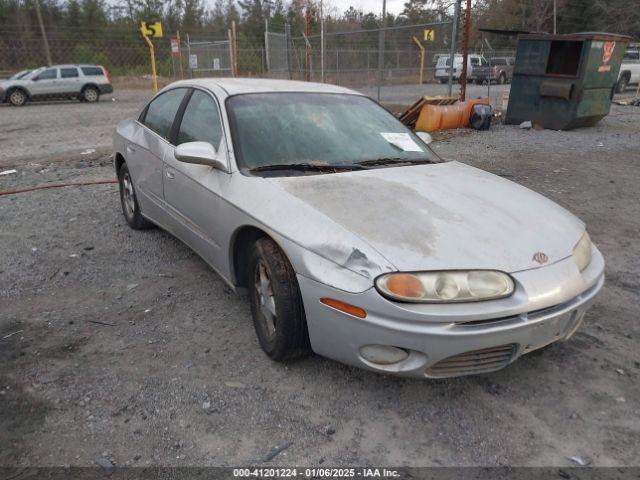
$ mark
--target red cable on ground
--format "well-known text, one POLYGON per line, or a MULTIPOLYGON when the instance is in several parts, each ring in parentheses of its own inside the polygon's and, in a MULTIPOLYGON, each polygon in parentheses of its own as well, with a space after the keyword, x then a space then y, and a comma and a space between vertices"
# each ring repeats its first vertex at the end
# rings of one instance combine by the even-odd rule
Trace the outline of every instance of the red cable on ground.
POLYGON ((10 195, 46 189, 61 188, 65 187, 78 186, 86 186, 108 184, 115 184, 119 182, 116 180, 97 180, 99 181, 77 182, 73 182, 58 184, 48 184, 22 189, 10 190, 4 191, 0 191, 0 196, 10 195))

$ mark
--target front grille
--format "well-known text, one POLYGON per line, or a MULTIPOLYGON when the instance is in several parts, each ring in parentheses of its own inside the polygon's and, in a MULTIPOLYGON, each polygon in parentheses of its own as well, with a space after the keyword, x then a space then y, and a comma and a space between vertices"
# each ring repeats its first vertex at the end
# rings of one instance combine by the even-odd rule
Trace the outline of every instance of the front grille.
POLYGON ((507 365, 511 360, 516 351, 516 344, 510 344, 467 352, 444 359, 425 370, 427 375, 433 377, 450 377, 490 372, 501 369, 507 365))

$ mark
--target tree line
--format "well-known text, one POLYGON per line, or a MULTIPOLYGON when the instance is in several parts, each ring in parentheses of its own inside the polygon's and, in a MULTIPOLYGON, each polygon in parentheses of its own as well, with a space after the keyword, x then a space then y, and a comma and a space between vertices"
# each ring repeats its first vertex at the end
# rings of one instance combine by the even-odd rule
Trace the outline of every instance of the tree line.
MULTIPOLYGON (((161 20, 167 37, 179 31, 184 39, 187 34, 194 39, 225 39, 233 21, 237 24, 238 48, 242 50, 261 50, 264 46, 265 21, 272 31, 284 31, 284 25, 289 24, 293 36, 302 36, 308 20, 311 36, 320 33, 319 0, 215 0, 211 3, 198 0, 39 0, 44 26, 56 61, 82 61, 103 62, 114 66, 136 62, 146 63, 145 45, 140 40, 139 21, 161 20)), ((556 23, 559 34, 580 31, 608 31, 640 37, 640 9, 634 0, 556 0, 557 10, 556 23)), ((364 30, 403 25, 451 21, 455 0, 407 0, 400 15, 388 14, 383 22, 379 12, 369 12, 356 8, 339 9, 337 0, 324 0, 326 32, 364 30)), ((473 0, 471 48, 481 48, 487 35, 478 31, 479 27, 549 32, 553 29, 553 0, 473 0)), ((37 20, 35 0, 0 0, 0 70, 22 65, 43 63, 41 36, 37 20)), ((498 47, 515 44, 512 39, 489 35, 489 40, 498 47)), ((377 35, 373 33, 358 37, 360 44, 375 45, 377 35)), ((167 40, 159 47, 168 51, 169 45, 167 40)), ((344 44, 356 41, 345 37, 344 44)), ((460 38, 463 28, 458 28, 460 38)))

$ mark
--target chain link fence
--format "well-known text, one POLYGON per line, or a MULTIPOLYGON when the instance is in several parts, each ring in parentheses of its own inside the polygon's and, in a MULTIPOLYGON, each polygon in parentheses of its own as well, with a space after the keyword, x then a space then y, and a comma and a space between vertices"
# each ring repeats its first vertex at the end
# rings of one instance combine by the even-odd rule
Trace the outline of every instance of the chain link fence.
MULTIPOLYGON (((449 86, 438 81, 443 79, 436 76, 439 59, 450 55, 452 23, 448 21, 398 26, 382 29, 353 29, 345 31, 325 31, 323 43, 321 34, 305 35, 300 31, 293 31, 288 24, 273 25, 266 24, 263 38, 249 38, 240 25, 237 35, 239 40, 235 49, 231 34, 210 36, 205 32, 182 35, 178 50, 170 43, 175 34, 166 31, 164 38, 154 40, 157 73, 160 86, 181 78, 232 76, 235 59, 239 76, 281 78, 327 82, 358 89, 387 103, 403 102, 421 95, 447 95, 449 86)), ((151 83, 151 65, 148 47, 137 30, 130 24, 104 31, 88 28, 79 28, 70 33, 47 32, 48 42, 53 64, 76 63, 104 65, 109 71, 116 87, 148 87, 151 83)), ((36 33, 0 27, 0 71, 7 76, 20 70, 37 68, 47 63, 42 37, 36 33)), ((486 48, 470 52, 482 57, 484 62, 491 64, 491 58, 515 57, 515 44, 514 40, 500 50, 491 50, 489 41, 486 48)), ((499 91, 494 88, 495 103, 499 102, 499 91)), ((455 85, 452 94, 458 94, 455 85)))

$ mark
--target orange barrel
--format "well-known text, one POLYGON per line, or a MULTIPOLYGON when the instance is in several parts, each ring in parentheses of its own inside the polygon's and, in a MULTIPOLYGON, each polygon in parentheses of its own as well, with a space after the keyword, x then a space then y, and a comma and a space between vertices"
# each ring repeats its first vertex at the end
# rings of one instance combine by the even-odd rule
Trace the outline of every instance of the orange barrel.
POLYGON ((462 102, 458 102, 452 105, 437 105, 425 104, 422 108, 416 123, 415 131, 434 132, 432 131, 441 130, 468 127, 472 108, 476 104, 489 104, 489 97, 482 99, 475 99, 462 102))

